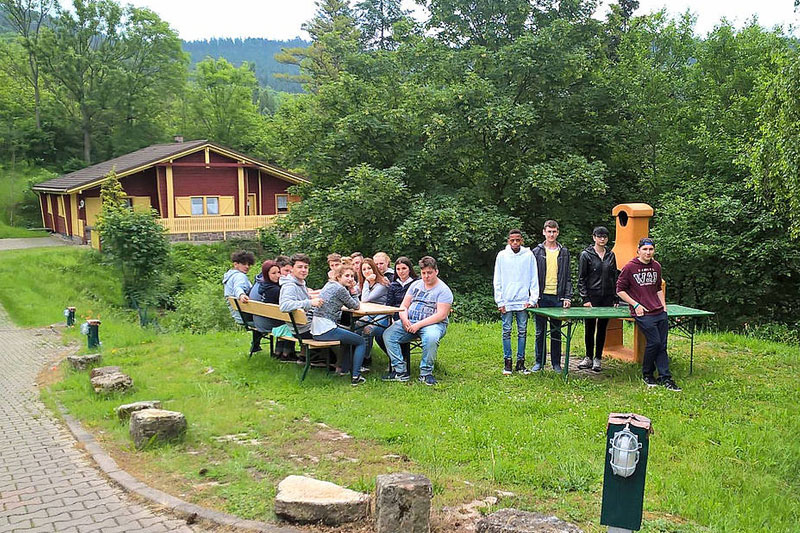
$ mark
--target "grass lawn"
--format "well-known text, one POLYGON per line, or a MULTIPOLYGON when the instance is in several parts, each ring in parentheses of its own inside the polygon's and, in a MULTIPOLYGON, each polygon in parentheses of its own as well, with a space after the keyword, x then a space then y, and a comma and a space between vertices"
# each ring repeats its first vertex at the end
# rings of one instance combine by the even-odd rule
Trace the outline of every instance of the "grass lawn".
MULTIPOLYGON (((381 383, 375 373, 358 389, 317 369, 299 384, 300 366, 276 363, 263 353, 247 359, 248 336, 240 330, 208 334, 158 333, 135 326, 130 313, 114 310, 121 300, 115 279, 88 258, 93 251, 44 249, 0 253, 0 300, 17 323, 30 326, 62 321, 65 305, 77 305, 79 315, 101 315, 104 362, 120 366, 135 379, 135 391, 120 398, 99 399, 90 390, 87 374, 61 370, 64 379, 44 393, 47 402, 60 401, 92 430, 123 466, 150 483, 185 499, 249 518, 271 520, 276 481, 291 473, 307 474, 365 491, 373 490, 375 474, 405 470, 422 473, 433 479, 437 510, 493 495, 498 490, 514 492, 488 511, 507 506, 554 513, 590 531, 603 531, 599 523, 602 476, 606 448, 605 427, 608 412, 633 411, 653 418, 655 433, 651 438, 645 497, 645 531, 796 531, 800 522, 800 416, 800 389, 795 375, 800 349, 729 334, 700 334, 696 342, 694 375, 688 376, 688 341, 671 337, 672 367, 683 393, 643 387, 637 366, 610 362, 600 379, 576 377, 565 383, 551 372, 528 376, 501 376, 500 325, 452 324, 441 346, 436 372, 441 385, 381 383), (117 422, 112 411, 119 403, 160 398, 166 408, 185 412, 190 426, 184 443, 134 452, 125 424, 117 422), (342 439, 339 430, 353 437, 342 439)), ((376 347, 374 369, 383 369, 387 360, 376 347)), ((65 337, 86 342, 74 330, 65 337)))
POLYGON ((5 238, 24 238, 47 237, 49 232, 42 230, 32 230, 15 226, 10 226, 0 220, 0 239, 5 238))
MULTIPOLYGON (((20 217, 18 202, 22 200, 25 195, 31 181, 38 182, 55 176, 55 174, 44 169, 23 164, 17 166, 13 172, 0 164, 0 238, 10 238, 43 237, 49 235, 44 231, 32 231, 25 228, 26 223, 20 217), (14 212, 13 226, 9 225, 12 214, 12 208, 14 212)), ((35 216, 31 216, 34 220, 27 223, 38 227, 42 225, 40 214, 37 210, 35 216)))

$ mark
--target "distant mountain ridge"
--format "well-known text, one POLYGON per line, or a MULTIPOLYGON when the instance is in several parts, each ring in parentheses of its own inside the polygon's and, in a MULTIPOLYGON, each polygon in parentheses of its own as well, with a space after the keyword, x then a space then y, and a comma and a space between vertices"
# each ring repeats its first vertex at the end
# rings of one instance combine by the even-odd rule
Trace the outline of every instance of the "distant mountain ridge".
POLYGON ((292 40, 279 41, 262 38, 215 38, 182 42, 183 50, 190 53, 192 66, 207 57, 218 58, 223 57, 236 66, 240 65, 245 61, 255 64, 255 73, 261 85, 270 87, 277 91, 292 92, 302 92, 302 87, 298 84, 275 78, 273 73, 281 73, 298 74, 299 70, 296 66, 278 63, 273 57, 283 48, 304 47, 311 44, 298 37, 292 40))

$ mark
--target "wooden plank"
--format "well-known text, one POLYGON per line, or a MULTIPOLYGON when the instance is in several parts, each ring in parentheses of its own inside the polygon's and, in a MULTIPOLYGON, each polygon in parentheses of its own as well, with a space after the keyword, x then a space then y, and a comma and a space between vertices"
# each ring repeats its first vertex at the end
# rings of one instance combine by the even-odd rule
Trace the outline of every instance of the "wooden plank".
POLYGON ((171 219, 175 217, 174 193, 173 170, 171 164, 166 166, 166 175, 167 197, 167 218, 171 219))

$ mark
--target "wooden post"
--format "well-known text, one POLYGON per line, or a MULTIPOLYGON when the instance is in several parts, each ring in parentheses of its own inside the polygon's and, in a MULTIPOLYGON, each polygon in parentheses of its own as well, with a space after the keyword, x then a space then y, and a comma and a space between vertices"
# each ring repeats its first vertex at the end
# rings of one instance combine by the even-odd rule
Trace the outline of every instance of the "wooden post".
POLYGON ((168 164, 166 167, 166 175, 167 197, 167 218, 171 219, 175 217, 174 192, 173 176, 173 172, 172 165, 168 164))
POLYGON ((238 174, 238 191, 239 195, 238 199, 239 213, 238 213, 240 217, 244 216, 245 210, 245 189, 244 168, 241 166, 237 168, 238 174))
MULTIPOLYGON (((79 228, 78 217, 77 194, 73 193, 70 196, 70 208, 71 226, 72 230, 70 233, 71 236, 79 235, 78 232, 79 228)), ((82 235, 80 235, 81 239, 82 239, 82 235)))

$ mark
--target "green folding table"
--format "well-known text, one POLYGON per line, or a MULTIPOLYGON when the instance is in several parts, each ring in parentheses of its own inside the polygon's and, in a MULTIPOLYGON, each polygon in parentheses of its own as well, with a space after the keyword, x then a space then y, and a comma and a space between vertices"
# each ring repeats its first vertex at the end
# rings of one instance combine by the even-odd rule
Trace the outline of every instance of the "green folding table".
MULTIPOLYGON (((574 334, 574 327, 577 322, 589 319, 632 319, 627 304, 619 307, 590 307, 576 306, 568 308, 558 307, 540 307, 527 309, 533 314, 551 319, 560 320, 564 322, 561 327, 555 329, 565 340, 563 375, 566 380, 568 375, 571 341, 574 334)), ((675 329, 677 335, 690 340, 690 375, 693 370, 693 348, 696 323, 699 318, 713 315, 713 312, 688 307, 675 304, 667 304, 667 312, 670 329, 675 329)))

